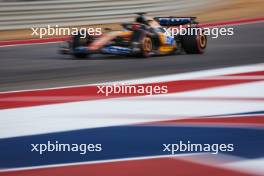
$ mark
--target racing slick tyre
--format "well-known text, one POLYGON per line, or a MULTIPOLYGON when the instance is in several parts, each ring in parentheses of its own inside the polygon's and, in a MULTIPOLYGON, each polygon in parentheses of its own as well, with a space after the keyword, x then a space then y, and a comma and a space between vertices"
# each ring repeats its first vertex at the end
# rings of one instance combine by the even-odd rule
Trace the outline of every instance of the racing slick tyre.
POLYGON ((147 32, 143 30, 135 30, 132 37, 132 51, 134 51, 134 56, 137 56, 142 58, 146 58, 150 56, 153 51, 154 43, 153 45, 153 40, 151 35, 147 34, 147 32))
MULTIPOLYGON (((74 48, 85 46, 85 47, 89 45, 92 41, 93 40, 92 36, 91 36, 87 34, 87 36, 81 35, 83 34, 78 33, 78 35, 74 35, 73 37, 72 44, 72 50, 76 49, 74 48)), ((88 53, 78 52, 74 52, 73 56, 74 55, 77 58, 86 58, 88 55, 88 53)))
POLYGON ((199 34, 199 31, 196 35, 194 31, 194 34, 190 35, 183 35, 182 38, 182 46, 183 48, 187 54, 200 54, 204 53, 207 45, 207 36, 203 34, 204 33, 199 34))

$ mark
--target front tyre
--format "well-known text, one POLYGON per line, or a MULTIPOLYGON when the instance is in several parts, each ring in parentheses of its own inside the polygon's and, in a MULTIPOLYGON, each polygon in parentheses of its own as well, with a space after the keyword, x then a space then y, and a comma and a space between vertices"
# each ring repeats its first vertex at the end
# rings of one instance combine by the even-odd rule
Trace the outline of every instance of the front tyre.
POLYGON ((194 31, 194 34, 192 35, 186 35, 182 36, 182 46, 186 53, 189 54, 203 54, 205 52, 207 44, 207 37, 203 32, 199 33, 198 31, 196 35, 194 31))
POLYGON ((142 58, 146 58, 150 56, 153 51, 153 41, 151 36, 147 34, 147 32, 143 30, 136 30, 133 35, 131 43, 132 43, 132 47, 131 48, 134 53, 133 53, 134 55, 142 58))
POLYGON ((152 40, 149 36, 145 36, 142 42, 142 51, 141 55, 144 57, 149 57, 153 49, 153 45, 152 40))

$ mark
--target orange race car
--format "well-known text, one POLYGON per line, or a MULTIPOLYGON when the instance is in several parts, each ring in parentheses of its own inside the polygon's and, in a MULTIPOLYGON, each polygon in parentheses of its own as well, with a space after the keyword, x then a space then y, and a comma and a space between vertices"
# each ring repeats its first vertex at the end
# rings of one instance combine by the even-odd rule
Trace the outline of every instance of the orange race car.
POLYGON ((202 28, 201 29, 195 17, 158 17, 152 18, 146 17, 144 13, 137 14, 138 15, 133 23, 126 23, 122 24, 124 29, 120 31, 110 31, 98 37, 89 35, 82 36, 82 34, 74 35, 60 48, 61 53, 66 54, 71 54, 78 58, 85 58, 92 54, 96 53, 116 55, 123 55, 139 57, 147 57, 155 55, 163 55, 185 52, 189 54, 201 54, 205 51, 207 43, 207 38, 204 34, 202 28), (188 33, 183 35, 179 34, 179 27, 182 29, 200 29, 198 33, 188 33), (176 34, 175 31, 178 31, 176 34))

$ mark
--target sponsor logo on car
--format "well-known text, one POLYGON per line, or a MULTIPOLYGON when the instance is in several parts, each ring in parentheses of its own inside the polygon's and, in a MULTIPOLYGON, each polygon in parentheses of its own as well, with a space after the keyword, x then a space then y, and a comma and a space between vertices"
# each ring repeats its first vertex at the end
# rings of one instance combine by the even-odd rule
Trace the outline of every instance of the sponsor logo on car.
POLYGON ((104 47, 102 50, 103 53, 116 54, 128 54, 132 51, 128 48, 127 48, 116 46, 106 46, 108 47, 104 47))

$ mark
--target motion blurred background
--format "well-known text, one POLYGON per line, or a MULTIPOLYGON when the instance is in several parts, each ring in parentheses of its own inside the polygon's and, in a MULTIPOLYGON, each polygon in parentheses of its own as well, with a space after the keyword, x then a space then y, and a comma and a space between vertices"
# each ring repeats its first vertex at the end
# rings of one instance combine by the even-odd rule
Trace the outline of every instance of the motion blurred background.
POLYGON ((264 0, 178 0, 96 0, 22 0, 0 0, 0 40, 27 39, 32 37, 30 28, 50 25, 69 26, 76 26, 99 25, 103 27, 119 28, 121 26, 114 24, 117 23, 131 21, 137 12, 147 12, 151 16, 164 16, 168 15, 183 16, 198 16, 200 22, 212 22, 224 20, 228 20, 246 18, 259 17, 263 14, 264 0))
MULTIPOLYGON (((40 176, 55 175, 67 176, 71 174, 83 176, 89 175, 132 176, 159 175, 171 176, 178 175, 263 175, 264 154, 263 149, 264 100, 263 31, 264 25, 263 20, 264 0, 0 0, 0 176, 36 175, 40 176), (77 27, 109 27, 113 29, 120 29, 119 23, 133 20, 136 12, 145 12, 152 16, 197 16, 199 22, 212 24, 223 21, 228 25, 229 20, 239 20, 238 25, 233 25, 235 34, 231 36, 223 36, 216 39, 208 38, 207 51, 201 55, 190 55, 186 54, 154 57, 144 59, 99 55, 81 60, 58 54, 58 42, 43 43, 33 42, 31 34, 31 28, 53 25, 77 27), (159 144, 174 142, 179 139, 190 140, 197 143, 235 143, 236 152, 208 156, 188 155, 181 158, 165 158, 96 164, 85 164, 84 162, 135 157, 163 155, 159 144), (91 93, 96 96, 96 89, 91 84, 120 82, 130 80, 134 84, 159 81, 165 84, 172 80, 171 87, 173 91, 165 95, 111 98, 96 100, 90 99, 91 93), (29 151, 29 143, 45 143, 51 139, 56 139, 63 143, 72 143, 103 142, 106 149, 102 154, 81 156, 73 153, 53 153, 41 156, 29 151), (242 23, 243 19, 253 19, 254 23, 242 23), (151 122, 158 122, 152 125, 133 125, 151 122), (34 166, 46 168, 29 170, 34 166), (61 164, 61 168, 47 166, 61 164), (14 172, 2 169, 15 168, 14 172), (20 171, 21 167, 30 167, 20 171)), ((51 36, 60 38, 63 36, 51 36)))

